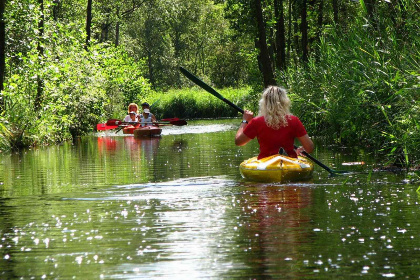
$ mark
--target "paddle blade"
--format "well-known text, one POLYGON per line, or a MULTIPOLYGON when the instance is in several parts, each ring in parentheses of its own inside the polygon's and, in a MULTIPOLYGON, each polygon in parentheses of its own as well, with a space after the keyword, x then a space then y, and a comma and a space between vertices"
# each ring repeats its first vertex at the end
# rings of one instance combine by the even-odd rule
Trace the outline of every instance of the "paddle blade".
POLYGON ((97 130, 100 131, 108 130, 118 128, 118 125, 108 125, 105 123, 99 123, 101 124, 97 124, 97 130))
POLYGON ((244 110, 225 98, 219 93, 211 87, 204 82, 182 67, 180 67, 180 71, 189 79, 196 84, 208 92, 221 100, 239 112, 243 114, 244 110))
POLYGON ((177 121, 180 119, 178 118, 167 118, 165 119, 161 119, 161 121, 169 121, 167 122, 173 121, 177 121))
POLYGON ((121 120, 115 119, 111 119, 107 121, 106 125, 109 126, 117 126, 123 123, 121 120))
POLYGON ((181 120, 179 119, 180 120, 170 121, 169 123, 176 126, 182 126, 187 125, 187 122, 185 120, 181 120))
POLYGON ((193 82, 213 95, 220 99, 223 99, 223 96, 204 82, 195 76, 183 67, 180 67, 180 71, 189 79, 193 82))

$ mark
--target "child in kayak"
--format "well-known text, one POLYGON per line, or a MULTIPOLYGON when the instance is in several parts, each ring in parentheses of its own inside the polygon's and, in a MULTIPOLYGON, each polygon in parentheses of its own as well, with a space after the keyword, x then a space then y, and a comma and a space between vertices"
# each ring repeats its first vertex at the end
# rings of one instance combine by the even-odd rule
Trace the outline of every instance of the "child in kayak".
MULTIPOLYGON (((157 121, 155 116, 150 112, 150 105, 146 102, 145 102, 141 104, 143 112, 144 113, 139 115, 139 119, 143 124, 147 123, 147 125, 152 125, 152 123, 157 121), (143 122, 142 119, 145 119, 143 122)), ((146 126, 144 125, 143 125, 141 126, 146 126)))
POLYGON ((139 120, 141 124, 142 127, 148 126, 152 126, 155 121, 156 123, 156 120, 152 113, 151 115, 149 108, 148 110, 147 108, 145 109, 144 109, 142 114, 139 115, 139 120))
POLYGON ((128 114, 124 119, 124 122, 136 122, 137 124, 138 120, 138 116, 136 112, 134 111, 129 112, 129 116, 128 114))
POLYGON ((256 137, 257 137, 260 148, 258 159, 264 158, 273 155, 278 154, 280 147, 284 149, 288 156, 296 158, 304 151, 310 153, 314 150, 314 145, 312 141, 309 137, 304 126, 298 118, 290 113, 290 108, 291 102, 285 89, 277 86, 270 86, 263 91, 262 96, 259 102, 259 115, 254 118, 252 111, 245 110, 243 116, 243 120, 235 136, 235 144, 238 146, 243 146, 256 137), (296 137, 299 141, 303 145, 295 150, 294 143, 296 137))
POLYGON ((138 105, 135 103, 130 103, 128 106, 128 115, 124 118, 124 122, 138 122, 138 105), (134 113, 134 118, 133 118, 132 114, 133 115, 134 113))

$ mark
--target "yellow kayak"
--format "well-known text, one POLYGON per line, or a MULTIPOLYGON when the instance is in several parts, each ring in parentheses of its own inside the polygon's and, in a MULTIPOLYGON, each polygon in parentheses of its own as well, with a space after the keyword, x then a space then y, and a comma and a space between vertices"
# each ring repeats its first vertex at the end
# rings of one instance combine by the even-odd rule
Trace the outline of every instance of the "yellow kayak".
POLYGON ((312 162, 303 157, 295 158, 279 155, 275 155, 258 160, 256 156, 242 162, 239 167, 241 175, 245 178, 249 180, 263 182, 276 182, 297 181, 311 178, 314 167, 312 162))

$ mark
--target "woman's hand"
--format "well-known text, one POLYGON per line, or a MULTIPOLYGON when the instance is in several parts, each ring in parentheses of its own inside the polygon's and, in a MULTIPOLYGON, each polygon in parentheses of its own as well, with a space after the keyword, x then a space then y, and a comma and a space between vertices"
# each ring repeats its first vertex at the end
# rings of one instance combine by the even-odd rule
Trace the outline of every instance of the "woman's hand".
POLYGON ((303 152, 305 152, 305 149, 301 146, 297 148, 296 151, 297 155, 300 156, 304 156, 303 152))
POLYGON ((250 122, 253 118, 253 112, 248 110, 244 110, 243 119, 244 120, 248 122, 250 122))

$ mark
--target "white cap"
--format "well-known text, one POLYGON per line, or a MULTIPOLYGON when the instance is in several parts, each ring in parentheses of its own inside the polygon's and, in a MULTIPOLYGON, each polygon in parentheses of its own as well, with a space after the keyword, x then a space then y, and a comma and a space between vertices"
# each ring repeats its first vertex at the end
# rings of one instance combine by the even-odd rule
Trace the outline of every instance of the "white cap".
POLYGON ((146 108, 146 109, 143 110, 144 113, 150 113, 150 110, 146 108))

